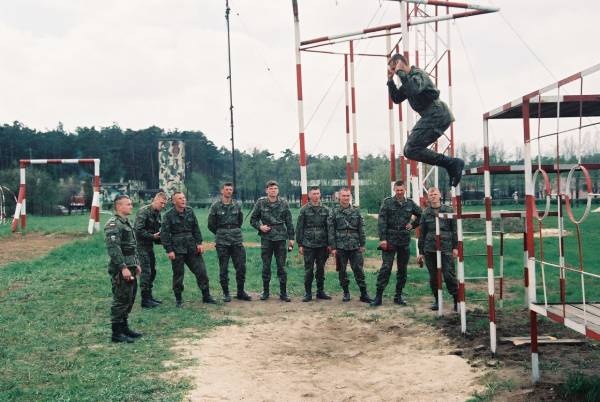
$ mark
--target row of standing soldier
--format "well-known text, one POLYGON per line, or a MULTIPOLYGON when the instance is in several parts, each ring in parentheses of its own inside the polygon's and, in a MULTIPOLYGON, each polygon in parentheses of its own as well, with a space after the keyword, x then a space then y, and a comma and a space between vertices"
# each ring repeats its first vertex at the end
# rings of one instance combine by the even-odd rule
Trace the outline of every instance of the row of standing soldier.
MULTIPOLYGON (((430 205, 421 218, 421 209, 404 196, 404 184, 399 180, 394 186, 395 195, 384 200, 379 215, 378 227, 383 263, 377 279, 377 292, 373 300, 369 297, 363 271, 365 242, 364 222, 359 209, 351 205, 351 191, 346 188, 340 190, 340 203, 331 210, 320 202, 320 191, 317 186, 309 190, 309 203, 302 207, 297 224, 296 241, 305 266, 305 302, 312 300, 312 283, 315 276, 317 284, 316 299, 332 299, 324 290, 324 267, 329 254, 334 256, 345 303, 350 300, 349 284, 346 269, 349 262, 360 291, 360 300, 377 307, 382 304, 383 291, 388 283, 394 258, 398 267, 395 304, 406 305, 402 292, 406 282, 406 267, 410 252, 410 231, 421 223, 418 261, 425 259, 430 275, 430 283, 435 299, 432 309, 437 309, 437 290, 435 244, 435 214, 449 211, 439 203, 439 190, 432 188, 429 192, 430 205)), ((172 197, 173 207, 162 218, 160 213, 166 204, 166 195, 160 191, 150 205, 140 208, 133 228, 127 218, 131 211, 131 202, 127 196, 119 196, 115 201, 115 214, 105 225, 106 244, 110 259, 109 268, 113 286, 113 300, 111 315, 114 342, 130 342, 142 335, 128 328, 127 317, 133 305, 137 286, 136 275, 140 277, 143 308, 157 307, 162 302, 153 297, 152 288, 156 273, 156 262, 153 245, 162 243, 172 264, 173 274, 173 290, 177 306, 182 307, 184 264, 191 270, 202 293, 203 303, 216 303, 209 291, 209 282, 203 258, 204 247, 197 219, 191 208, 187 207, 185 195, 178 191, 172 197)), ((270 180, 266 187, 267 196, 259 199, 251 212, 251 225, 258 230, 261 240, 261 249, 263 289, 260 300, 267 300, 270 295, 271 261, 275 255, 280 291, 280 300, 289 302, 285 265, 287 254, 294 247, 294 228, 288 203, 278 196, 278 183, 270 180)), ((233 185, 226 182, 221 189, 221 199, 212 205, 208 217, 208 227, 215 235, 223 300, 227 302, 231 301, 228 280, 228 264, 231 257, 236 273, 237 299, 247 301, 252 299, 245 291, 246 255, 242 240, 243 214, 241 204, 232 199, 233 185)), ((446 220, 442 228, 443 272, 447 287, 456 300, 457 290, 452 255, 456 256, 456 233, 452 220, 446 220)))

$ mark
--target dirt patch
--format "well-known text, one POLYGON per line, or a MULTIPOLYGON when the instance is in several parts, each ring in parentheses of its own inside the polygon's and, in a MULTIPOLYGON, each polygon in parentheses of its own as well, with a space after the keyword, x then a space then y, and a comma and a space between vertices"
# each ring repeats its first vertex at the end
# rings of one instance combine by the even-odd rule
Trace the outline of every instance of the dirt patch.
POLYGON ((481 369, 474 370, 465 360, 454 353, 455 347, 439 330, 412 320, 407 316, 411 309, 387 306, 374 310, 357 301, 342 304, 337 297, 332 301, 305 303, 282 303, 277 300, 247 303, 237 302, 216 308, 215 315, 240 321, 241 325, 221 326, 200 340, 180 340, 175 348, 182 358, 196 359, 197 363, 171 374, 191 377, 195 389, 187 396, 187 400, 218 401, 230 400, 263 401, 296 400, 336 401, 463 401, 482 387, 476 383, 482 374, 481 369))
POLYGON ((0 267, 9 263, 16 261, 21 261, 28 260, 45 255, 54 249, 62 245, 82 236, 73 234, 43 234, 32 232, 22 235, 17 233, 2 237, 0 244, 0 267))

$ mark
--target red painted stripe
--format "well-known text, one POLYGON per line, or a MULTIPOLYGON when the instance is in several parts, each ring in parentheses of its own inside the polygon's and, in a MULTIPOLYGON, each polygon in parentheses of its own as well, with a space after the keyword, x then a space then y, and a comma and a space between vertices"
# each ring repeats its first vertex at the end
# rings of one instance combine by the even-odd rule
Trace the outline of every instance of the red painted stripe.
POLYGON ((485 217, 486 221, 491 221, 492 219, 492 202, 490 197, 486 197, 484 201, 485 209, 485 217))
POLYGON ((306 166, 306 162, 305 145, 305 141, 304 134, 302 131, 300 134, 299 132, 300 152, 300 166, 306 166))
POLYGON ((329 37, 327 36, 323 36, 321 37, 320 37, 300 42, 300 46, 302 46, 312 44, 329 40, 329 37))
POLYGON ((346 104, 345 109, 346 117, 345 115, 346 131, 347 135, 350 131, 350 118, 349 105, 347 105, 346 104))
POLYGON ((550 311, 547 311, 547 317, 554 321, 561 324, 564 324, 564 317, 560 315, 554 313, 550 311))
POLYGON ((487 112, 483 114, 483 119, 486 120, 489 118, 490 114, 491 113, 487 112))
POLYGON ((487 266, 489 269, 493 269, 494 264, 493 263, 493 246, 489 245, 487 247, 486 245, 487 261, 487 266))
POLYGON ((511 102, 507 103, 502 106, 502 110, 505 111, 511 108, 511 103, 509 103, 511 102))
POLYGON ((524 101, 522 105, 523 127, 524 138, 524 142, 527 143, 530 141, 530 131, 529 110, 529 101, 524 101))
POLYGON ((579 72, 574 74, 559 81, 558 80, 558 85, 559 87, 568 83, 576 80, 581 78, 581 72, 579 72))
POLYGON ((488 295, 488 300, 489 316, 489 321, 495 323, 495 313, 496 315, 495 308, 495 299, 494 295, 488 295))
POLYGON ((81 164, 91 163, 95 163, 95 160, 93 159, 88 158, 86 159, 78 159, 78 163, 81 164))
POLYGON ((354 50, 353 41, 351 41, 349 42, 350 50, 350 63, 353 63, 354 61, 354 50))
POLYGON ((528 253, 528 258, 531 258, 535 256, 534 233, 534 228, 533 223, 535 207, 535 199, 533 195, 526 195, 526 220, 526 244, 525 248, 528 253))
POLYGON ((538 351, 538 342, 537 319, 537 314, 534 310, 530 310, 530 329, 531 349, 531 353, 537 353, 538 351))
POLYGON ((351 88, 351 107, 353 115, 356 111, 355 98, 355 88, 353 85, 351 88))
POLYGON ((451 86, 452 86, 452 70, 451 65, 452 67, 451 60, 451 50, 449 49, 447 50, 448 66, 448 85, 451 86))
POLYGON ((436 234, 435 238, 436 250, 441 250, 441 236, 436 234))
POLYGON ((348 161, 346 164, 346 171, 347 185, 349 189, 352 185, 352 170, 351 165, 348 161))
POLYGON ((566 297, 565 286, 565 282, 564 278, 560 278, 559 280, 560 294, 560 299, 563 304, 565 303, 566 297))
POLYGON ((297 88, 298 99, 299 101, 303 100, 302 86, 301 71, 301 64, 297 64, 296 67, 297 88))
POLYGON ((458 291, 459 301, 465 301, 465 286, 464 282, 460 282, 462 283, 459 283, 458 291))
POLYGON ((437 289, 440 290, 442 289, 442 271, 441 267, 437 267, 437 289))
POLYGON ((587 327, 586 328, 586 337, 599 341, 600 341, 600 333, 597 332, 587 327))
POLYGON ((354 168, 354 172, 358 172, 358 158, 357 143, 353 143, 353 150, 354 152, 353 156, 354 168))
POLYGON ((47 164, 61 164, 63 163, 61 159, 48 159, 47 162, 47 164))
POLYGON ((499 282, 499 297, 502 301, 503 297, 503 292, 504 286, 503 281, 503 277, 500 277, 499 282))
POLYGON ((99 176, 95 176, 94 178, 93 185, 94 188, 99 188, 100 186, 100 178, 99 176))
POLYGON ((527 94, 522 98, 523 102, 529 101, 531 98, 539 96, 539 90, 537 90, 532 92, 528 94, 527 94))
POLYGON ((23 160, 23 159, 19 161, 20 168, 25 168, 30 164, 30 160, 23 160))
POLYGON ((401 23, 394 23, 396 24, 391 24, 387 25, 374 27, 365 29, 364 28, 363 33, 366 34, 376 32, 384 30, 389 30, 401 27, 401 23))
POLYGON ((528 288, 529 286, 528 269, 528 267, 524 267, 524 287, 528 288))
POLYGON ((390 173, 391 181, 395 182, 396 180, 396 168, 395 149, 395 145, 391 143, 390 148, 390 173))
POLYGON ((489 165, 490 161, 489 156, 489 148, 488 146, 484 146, 484 167, 485 167, 489 169, 489 165))

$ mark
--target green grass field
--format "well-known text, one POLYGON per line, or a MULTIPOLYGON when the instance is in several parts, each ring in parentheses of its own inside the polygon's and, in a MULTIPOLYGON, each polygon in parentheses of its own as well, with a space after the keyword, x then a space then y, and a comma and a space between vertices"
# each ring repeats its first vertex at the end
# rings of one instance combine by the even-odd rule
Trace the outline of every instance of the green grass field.
MULTIPOLYGON (((131 345, 117 345, 110 343, 109 309, 111 298, 110 282, 106 269, 107 260, 102 234, 81 238, 56 249, 42 258, 0 266, 0 360, 0 400, 71 401, 101 400, 156 401, 180 400, 191 385, 184 379, 168 379, 160 374, 169 370, 162 363, 176 358, 169 348, 178 336, 207 331, 216 326, 231 324, 230 320, 214 320, 207 311, 211 309, 200 302, 200 294, 188 270, 186 276, 184 297, 186 309, 173 309, 170 265, 164 253, 158 252, 158 271, 154 295, 164 301, 163 307, 141 313, 138 299, 130 318, 131 327, 146 333, 143 339, 131 345)), ((64 217, 28 217, 28 231, 44 233, 85 233, 88 216, 64 217)), ((597 262, 600 258, 600 216, 592 213, 582 227, 586 270, 600 274, 597 262)), ((512 239, 505 243, 505 277, 517 280, 522 280, 523 255, 521 239, 512 239)), ((288 259, 289 291, 295 303, 303 293, 303 268, 296 249, 288 259)), ((430 294, 426 270, 415 268, 413 255, 406 292, 410 300, 430 294)), ((247 290, 259 293, 262 287, 260 248, 248 247, 247 290)), ((221 298, 216 254, 214 250, 205 253, 213 297, 221 298)), ((565 225, 571 235, 565 240, 567 261, 577 267, 577 250, 573 225, 565 225)), ((379 258, 374 220, 369 217, 367 226, 369 234, 367 257, 379 258)), ((485 275, 485 258, 471 257, 466 263, 467 275, 485 275)), ((510 294, 519 296, 506 300, 505 308, 520 308, 523 302, 522 289, 514 280, 510 294)), ((581 298, 579 279, 573 275, 568 275, 568 298, 581 298)), ((326 276, 326 290, 339 298, 340 292, 336 273, 332 272, 326 276)), ((553 297, 557 297, 558 276, 556 270, 548 268, 546 274, 553 297)), ((547 259, 556 260, 556 238, 547 238, 544 242, 547 259)), ((590 280, 585 282, 589 298, 600 300, 598 281, 590 280)), ((207 210, 197 210, 205 241, 213 241, 213 236, 205 227, 207 210)), ((244 227, 245 241, 258 242, 258 236, 246 220, 244 227)), ((484 251, 484 239, 467 242, 469 249, 484 251)), ((376 272, 367 272, 369 290, 374 291, 376 272)), ((0 228, 0 242, 7 238, 10 228, 5 225, 0 228)), ((388 286, 386 303, 393 296, 394 286, 388 286)), ((273 279, 271 291, 277 295, 277 281, 273 279)), ((483 295, 472 292, 467 284, 469 298, 483 295)), ((548 227, 555 226, 555 218, 548 218, 548 227)), ((235 279, 230 269, 230 282, 234 287, 235 279)), ((355 283, 351 280, 353 294, 357 294, 355 283)), ((109 216, 102 214, 102 226, 109 216)))

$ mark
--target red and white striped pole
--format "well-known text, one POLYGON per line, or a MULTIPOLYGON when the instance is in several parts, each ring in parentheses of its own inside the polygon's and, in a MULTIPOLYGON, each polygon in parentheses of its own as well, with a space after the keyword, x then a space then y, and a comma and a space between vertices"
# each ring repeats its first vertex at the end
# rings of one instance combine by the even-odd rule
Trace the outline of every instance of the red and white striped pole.
MULTIPOLYGON (((453 110, 453 101, 452 78, 452 56, 451 40, 452 38, 451 33, 450 24, 449 21, 446 25, 447 29, 447 34, 446 49, 447 55, 448 77, 448 106, 450 110, 453 110)), ((454 121, 450 125, 450 157, 455 157, 454 136, 454 121)), ((450 12, 449 7, 446 7, 446 13, 449 14, 450 12)))
POLYGON ((350 134, 350 116, 349 93, 348 68, 348 56, 344 53, 344 74, 345 80, 344 84, 345 90, 345 123, 346 145, 346 171, 347 185, 348 189, 352 189, 352 144, 350 134))
POLYGON ((20 179, 19 192, 15 212, 11 226, 12 232, 16 232, 19 220, 20 219, 21 223, 21 227, 23 231, 26 226, 26 180, 25 171, 27 164, 24 160, 21 159, 19 173, 20 171, 20 179))
POLYGON ((356 92, 355 88, 354 65, 354 50, 353 41, 349 41, 350 55, 350 74, 351 96, 352 127, 353 139, 353 150, 354 186, 354 204, 358 206, 360 205, 360 196, 359 173, 358 151, 357 140, 358 136, 357 132, 356 113, 356 92))
POLYGON ((465 292, 464 252, 464 240, 462 216, 462 202, 461 189, 460 184, 454 188, 454 206, 456 215, 456 225, 458 245, 457 275, 458 277, 458 304, 461 321, 461 333, 466 335, 466 315, 465 292))
MULTIPOLYGON (((404 130, 403 111, 403 105, 401 102, 398 106, 399 137, 399 155, 400 175, 400 179, 405 183, 405 187, 407 190, 407 196, 410 197, 410 186, 408 182, 407 168, 406 159, 404 155, 405 134, 404 130)), ((396 44, 396 52, 399 53, 399 48, 396 44)))
MULTIPOLYGON (((388 94, 388 115, 389 119, 388 123, 389 129, 390 155, 389 153, 390 161, 390 194, 394 194, 394 183, 396 180, 396 163, 395 138, 394 115, 393 106, 394 104, 390 96, 388 94)), ((392 48, 391 43, 390 30, 387 30, 386 42, 386 46, 387 54, 391 56, 392 48)), ((389 56, 386 60, 387 63, 389 63, 390 58, 389 56)))
POLYGON ((436 242, 436 248, 437 280, 437 290, 438 312, 437 314, 440 318, 443 314, 443 300, 442 277, 442 259, 441 244, 440 223, 439 221, 440 219, 438 215, 436 215, 435 219, 436 229, 435 236, 436 242))
POLYGON ((298 99, 297 107, 298 111, 299 139, 300 153, 299 158, 301 182, 301 200, 302 206, 308 202, 308 189, 307 172, 305 146, 304 129, 305 131, 303 106, 302 85, 301 63, 300 42, 300 33, 297 0, 292 0, 294 19, 295 52, 296 60, 297 99, 298 99))
POLYGON ((93 192, 93 196, 88 227, 88 233, 91 234, 95 231, 100 231, 99 218, 100 204, 99 200, 100 192, 100 159, 94 159, 94 169, 93 192))
POLYGON ((495 294, 494 267, 493 244, 492 221, 492 212, 491 189, 490 170, 488 120, 484 119, 484 126, 483 140, 484 146, 484 175, 485 197, 485 204, 486 220, 485 224, 486 238, 487 270, 488 298, 490 337, 490 347, 492 355, 495 355, 497 342, 496 341, 495 294))

